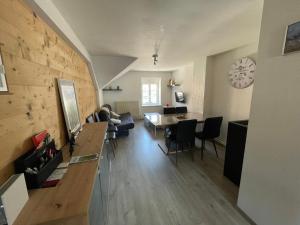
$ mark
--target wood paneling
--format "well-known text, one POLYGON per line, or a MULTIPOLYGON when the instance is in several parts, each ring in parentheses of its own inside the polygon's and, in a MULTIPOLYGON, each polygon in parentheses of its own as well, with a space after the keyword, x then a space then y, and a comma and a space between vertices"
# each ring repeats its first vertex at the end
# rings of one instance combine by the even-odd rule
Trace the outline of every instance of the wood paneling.
MULTIPOLYGON (((99 161, 91 161, 91 162, 73 165, 70 165, 67 172, 57 186, 52 188, 43 188, 30 191, 30 198, 14 223, 14 225, 35 225, 39 224, 48 225, 66 225, 68 224, 85 225, 89 224, 88 219, 88 212, 91 205, 91 199, 95 182, 95 177, 98 171, 99 161)), ((101 154, 108 122, 102 122, 100 123, 86 124, 84 127, 77 140, 78 146, 75 147, 74 156, 98 153, 101 154)), ((70 160, 68 145, 63 148, 64 160, 66 162, 70 160)), ((101 209, 96 209, 99 214, 101 209)), ((96 191, 100 192, 100 189, 96 191)))
POLYGON ((32 135, 45 129, 47 129, 54 138, 59 148, 65 144, 67 135, 58 90, 56 79, 61 78, 75 81, 76 91, 78 97, 81 123, 85 123, 85 117, 96 109, 96 92, 85 60, 61 38, 40 18, 21 0, 0 0, 0 47, 6 72, 7 80, 11 94, 7 95, 0 95, 0 183, 7 179, 13 172, 12 162, 19 156, 33 147, 30 139, 32 135))

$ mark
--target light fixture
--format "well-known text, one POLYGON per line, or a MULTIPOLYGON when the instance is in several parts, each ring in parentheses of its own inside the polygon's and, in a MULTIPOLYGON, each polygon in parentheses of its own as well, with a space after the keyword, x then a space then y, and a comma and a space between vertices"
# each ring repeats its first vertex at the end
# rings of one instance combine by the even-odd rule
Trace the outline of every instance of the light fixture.
POLYGON ((153 64, 156 65, 158 61, 158 54, 156 53, 152 55, 153 59, 153 64))
POLYGON ((159 53, 161 43, 164 37, 164 33, 165 31, 163 25, 160 25, 160 35, 158 41, 155 42, 154 47, 154 54, 152 56, 153 60, 153 64, 156 65, 157 65, 158 61, 158 51, 159 53))

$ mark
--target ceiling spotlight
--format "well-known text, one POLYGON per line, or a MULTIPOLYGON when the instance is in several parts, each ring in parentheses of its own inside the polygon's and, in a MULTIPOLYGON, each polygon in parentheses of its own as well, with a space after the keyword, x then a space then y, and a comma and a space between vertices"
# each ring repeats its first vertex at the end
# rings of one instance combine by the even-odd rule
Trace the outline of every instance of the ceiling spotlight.
POLYGON ((155 65, 156 65, 158 61, 158 54, 157 53, 152 55, 153 59, 154 66, 155 65))
POLYGON ((155 40, 154 49, 154 54, 152 56, 153 60, 153 64, 156 65, 158 62, 158 53, 160 49, 161 42, 162 42, 164 38, 164 34, 165 30, 163 25, 160 25, 160 35, 158 40, 156 42, 155 40))

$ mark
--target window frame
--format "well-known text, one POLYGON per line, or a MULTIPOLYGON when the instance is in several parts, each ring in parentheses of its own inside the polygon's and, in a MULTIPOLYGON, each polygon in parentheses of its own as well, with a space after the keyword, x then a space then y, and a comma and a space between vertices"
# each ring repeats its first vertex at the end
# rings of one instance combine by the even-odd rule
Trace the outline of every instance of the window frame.
POLYGON ((142 107, 160 106, 161 106, 161 78, 159 77, 142 77, 141 80, 141 103, 142 107), (155 84, 158 88, 158 90, 156 92, 156 101, 155 103, 151 103, 151 85, 152 85, 155 84), (144 91, 143 87, 144 85, 148 85, 148 87, 149 95, 148 93, 149 101, 146 103, 144 103, 144 91))

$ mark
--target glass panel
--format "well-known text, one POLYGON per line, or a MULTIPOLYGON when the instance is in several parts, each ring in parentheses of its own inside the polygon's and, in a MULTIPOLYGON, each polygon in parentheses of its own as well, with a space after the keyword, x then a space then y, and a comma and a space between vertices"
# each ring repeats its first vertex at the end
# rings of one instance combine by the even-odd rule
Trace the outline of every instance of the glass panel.
POLYGON ((149 89, 149 85, 147 84, 143 84, 142 87, 142 100, 143 104, 146 104, 150 102, 149 89))
POLYGON ((157 84, 151 84, 150 87, 150 100, 152 104, 156 104, 158 103, 157 99, 158 91, 157 84))

